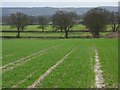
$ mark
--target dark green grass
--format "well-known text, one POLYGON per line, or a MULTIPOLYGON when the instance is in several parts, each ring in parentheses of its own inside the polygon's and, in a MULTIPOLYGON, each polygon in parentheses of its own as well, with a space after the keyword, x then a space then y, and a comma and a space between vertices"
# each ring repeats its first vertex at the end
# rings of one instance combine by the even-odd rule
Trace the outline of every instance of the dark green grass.
POLYGON ((50 50, 41 56, 36 57, 30 61, 25 63, 24 64, 17 67, 10 71, 3 73, 3 87, 11 87, 11 86, 16 84, 21 80, 22 80, 32 73, 34 71, 38 69, 38 70, 31 78, 27 79, 27 81, 19 85, 18 87, 22 88, 23 87, 27 87, 33 83, 41 75, 49 68, 62 58, 64 57, 64 55, 68 53, 73 47, 77 47, 77 48, 69 57, 65 59, 65 61, 61 64, 43 80, 42 84, 38 87, 61 87, 59 88, 66 87, 64 88, 71 87, 82 87, 84 88, 95 87, 94 62, 95 64, 94 55, 95 55, 93 50, 94 44, 95 44, 98 50, 101 66, 102 71, 103 69, 103 76, 105 80, 106 86, 107 87, 116 87, 118 79, 117 77, 118 75, 117 69, 118 65, 118 54, 117 50, 118 48, 117 43, 117 39, 53 39, 55 40, 49 39, 51 40, 46 39, 42 40, 43 39, 3 39, 3 49, 2 47, 3 55, 3 60, 2 60, 4 65, 8 63, 12 62, 27 55, 29 55, 40 50, 50 47, 54 45, 60 46, 51 50, 50 50), (13 54, 13 56, 10 55, 13 54), (7 54, 8 58, 6 56, 7 54))
MULTIPOLYGON (((63 32, 56 33, 58 32, 54 33, 44 33, 46 32, 38 33, 30 33, 26 32, 25 34, 25 32, 21 32, 20 34, 21 38, 22 36, 26 36, 39 37, 54 37, 52 36, 57 37, 64 37, 65 35, 65 33, 63 32)), ((92 34, 89 32, 69 32, 68 35, 69 37, 74 36, 90 36, 91 38, 92 34)), ((17 36, 17 33, 13 33, 3 32, 0 36, 17 36)), ((105 36, 111 32, 102 32, 101 31, 100 36, 105 36)))
POLYGON ((106 86, 107 87, 111 88, 119 86, 118 85, 118 43, 116 38, 116 40, 112 39, 102 39, 100 40, 95 42, 96 44, 97 49, 98 47, 98 51, 100 59, 101 67, 103 71, 103 76, 105 80, 106 86))
MULTIPOLYGON (((56 33, 43 33, 45 32, 39 33, 41 32, 37 33, 30 33, 26 32, 25 34, 25 32, 21 32, 20 35, 21 36, 31 36, 36 37, 41 36, 45 37, 43 36, 57 36, 55 37, 60 36, 64 37, 62 36, 64 36, 64 32, 56 33)), ((17 33, 11 33, 6 32, 2 33, 2 36, 17 36, 17 33)))
MULTIPOLYGON (((2 67, 2 39, 0 39, 0 67, 2 67)), ((0 89, 2 89, 2 70, 0 70, 0 89)))
POLYGON ((62 58, 73 46, 69 46, 68 44, 68 46, 65 50, 64 47, 65 49, 65 45, 61 45, 61 46, 48 51, 48 52, 40 56, 39 55, 30 61, 18 67, 13 69, 13 70, 3 73, 3 87, 10 87, 16 84, 21 80, 22 80, 32 73, 33 72, 38 69, 38 71, 30 78, 29 78, 27 82, 23 83, 19 86, 17 87, 24 87, 24 88, 29 85, 33 83, 34 79, 35 80, 43 73, 49 68, 62 58), (57 52, 59 53, 54 53, 57 52), (64 53, 63 51, 64 49, 64 53))
POLYGON ((6 39, 2 41, 3 43, 2 51, 3 55, 3 59, 2 64, 4 65, 19 59, 24 58, 24 57, 29 55, 40 51, 41 50, 51 47, 55 45, 57 45, 58 42, 56 41, 57 42, 47 40, 39 40, 35 39, 37 40, 27 39, 21 40, 23 39, 16 39, 18 40, 14 39, 9 40, 7 39, 6 39), (35 42, 37 43, 34 43, 35 42))
POLYGON ((88 88, 93 87, 91 88, 95 87, 94 74, 94 60, 90 58, 92 58, 94 54, 92 50, 92 43, 89 41, 85 42, 81 42, 83 43, 78 42, 77 49, 74 51, 73 52, 64 62, 60 65, 50 74, 49 74, 47 78, 43 80, 43 81, 40 85, 39 87, 42 88, 55 88, 53 87, 60 88, 88 88), (83 46, 81 45, 84 44, 83 46))

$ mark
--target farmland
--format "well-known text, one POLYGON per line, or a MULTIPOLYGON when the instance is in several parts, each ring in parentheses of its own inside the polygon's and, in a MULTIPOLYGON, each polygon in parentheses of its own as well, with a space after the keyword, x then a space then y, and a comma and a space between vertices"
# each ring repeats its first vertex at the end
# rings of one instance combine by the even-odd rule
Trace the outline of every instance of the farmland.
POLYGON ((105 87, 110 88, 117 87, 118 83, 118 44, 117 39, 108 39, 102 38, 100 39, 3 39, 2 41, 3 49, 2 47, 3 55, 3 59, 2 63, 3 67, 2 73, 3 77, 2 81, 3 83, 3 88, 26 88, 36 84, 35 88, 36 87, 41 88, 69 88, 67 87, 76 88, 90 88, 88 87, 94 88, 96 87, 95 74, 94 70, 95 68, 95 47, 98 51, 99 59, 103 77, 105 82, 105 87), (49 69, 51 71, 44 76, 44 75, 49 69), (40 81, 39 79, 42 75, 44 78, 40 81), (38 80, 37 84, 36 80, 38 80))
MULTIPOLYGON (((23 37, 44 37, 42 38, 47 37, 52 37, 57 38, 62 37, 63 39, 65 35, 64 31, 62 32, 54 32, 57 31, 53 28, 51 27, 53 26, 49 25, 45 28, 45 32, 40 32, 38 31, 43 31, 39 28, 37 27, 40 25, 28 25, 22 33, 21 31, 20 36, 23 37), (24 32, 25 31, 34 31, 32 32, 24 32), (33 32, 36 31, 38 32, 33 32), (50 31, 52 32, 49 32, 50 31)), ((17 36, 17 32, 11 32, 13 31, 17 31, 17 29, 15 28, 11 28, 11 26, 9 25, 2 25, 4 26, 0 26, 0 27, 2 30, 3 31, 12 31, 10 32, 0 32, 0 36, 11 37, 16 37, 17 36)), ((69 32, 68 35, 70 37, 92 37, 92 34, 89 32, 69 32)), ((74 31, 79 31, 83 30, 81 31, 87 30, 86 26, 85 26, 81 24, 77 24, 73 26, 70 31, 72 30, 72 31, 76 30, 74 31)), ((100 36, 103 37, 109 34, 111 32, 100 32, 100 36)), ((108 25, 107 30, 108 31, 112 30, 111 29, 110 25, 108 25)), ((60 31, 59 29, 58 31, 60 31)))
MULTIPOLYGON (((48 37, 46 36, 51 37, 63 37, 66 35, 64 34, 66 33, 62 32, 57 33, 59 32, 51 33, 52 32, 48 33, 44 32, 40 33, 33 33, 23 32, 19 35, 21 35, 21 37, 26 37, 24 36, 29 37, 29 36, 34 37, 48 37)), ((74 36, 91 36, 93 35, 89 32, 69 32, 69 37, 74 36)), ((1 36, 15 36, 16 38, 17 34, 18 33, 13 32, 15 33, 10 32, 12 33, 7 32, 9 33, 6 32, 4 33, 5 32, 1 33, 1 36)), ((101 33, 101 36, 104 36, 108 34, 109 32, 105 33, 101 33)))
MULTIPOLYGON (((33 30, 37 31, 41 31, 41 29, 39 27, 38 29, 39 25, 29 25, 24 29, 27 30, 31 30, 29 31, 33 30)), ((87 28, 83 25, 73 25, 75 26, 70 29, 75 30, 83 30, 87 28)), ((2 25, 1 27, 0 25, 0 29, 2 26, 2 30, 17 30, 17 28, 11 28, 11 26, 9 25, 2 25)), ((49 31, 53 30, 52 25, 47 25, 47 28, 46 26, 45 31, 49 31)))
MULTIPOLYGON (((71 2, 72 7, 67 6, 71 3, 66 2, 66 5, 63 9, 64 4, 60 2, 50 3, 52 5, 49 7, 45 7, 43 2, 42 4, 37 2, 37 5, 37 7, 35 3, 24 3, 25 8, 20 7, 17 11, 16 8, 6 7, 7 12, 10 12, 8 16, 4 10, 1 11, 5 14, 2 14, 2 22, 0 26, 1 30, 0 29, 1 54, 2 54, 0 58, 2 59, 0 64, 1 73, 0 77, 1 79, 0 84, 3 90, 16 88, 21 89, 30 89, 37 88, 35 89, 46 88, 89 88, 102 89, 113 88, 118 89, 119 87, 118 72, 119 74, 118 67, 118 52, 119 46, 118 48, 119 32, 120 28, 119 27, 119 15, 118 10, 112 10, 114 8, 110 6, 105 6, 110 4, 105 3, 104 7, 103 8, 102 3, 98 2, 98 4, 94 3, 94 8, 93 6, 93 2, 89 4, 87 3, 82 3, 83 6, 85 6, 84 8, 77 6, 81 3, 74 4, 76 3, 71 2), (39 4, 41 8, 37 8, 39 4), (111 8, 110 11, 106 8, 111 8), (52 7, 54 4, 56 8, 52 7), (29 6, 29 10, 26 8, 29 6), (59 5, 59 11, 57 9, 59 5), (32 6, 27 5, 25 4, 29 4, 32 6), (32 15, 34 11, 34 15, 32 15), (22 11, 27 10, 24 12, 22 11)), ((16 6, 19 6, 16 1, 16 6)), ((20 2, 21 4, 24 2, 20 2)))
MULTIPOLYGON (((33 30, 36 31, 41 31, 41 29, 37 27, 39 27, 39 25, 29 25, 24 29, 29 31, 33 30)), ((85 30, 86 28, 87 27, 81 24, 77 24, 75 25, 70 29, 73 30, 85 30)), ((0 28, 2 28, 2 30, 17 30, 17 28, 11 28, 11 26, 9 25, 0 25, 0 28)), ((50 31, 54 30, 52 26, 53 25, 47 25, 47 28, 46 26, 45 31, 50 31)), ((107 25, 107 30, 111 30, 111 26, 109 25, 107 25)))

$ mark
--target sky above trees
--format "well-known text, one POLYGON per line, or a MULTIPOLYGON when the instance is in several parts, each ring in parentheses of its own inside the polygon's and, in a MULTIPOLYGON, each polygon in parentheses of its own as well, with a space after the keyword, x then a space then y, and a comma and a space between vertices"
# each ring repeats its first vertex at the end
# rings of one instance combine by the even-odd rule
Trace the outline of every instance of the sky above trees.
MULTIPOLYGON (((49 2, 118 2, 120 0, 74 0, 76 1, 70 0, 49 0, 49 2)), ((4 2, 48 2, 48 0, 43 0, 45 1, 41 0, 1 0, 4 2)))
POLYGON ((118 6, 118 4, 119 0, 73 0, 75 1, 71 0, 48 0, 50 1, 46 0, 2 0, 2 7, 89 7, 104 6, 118 6))

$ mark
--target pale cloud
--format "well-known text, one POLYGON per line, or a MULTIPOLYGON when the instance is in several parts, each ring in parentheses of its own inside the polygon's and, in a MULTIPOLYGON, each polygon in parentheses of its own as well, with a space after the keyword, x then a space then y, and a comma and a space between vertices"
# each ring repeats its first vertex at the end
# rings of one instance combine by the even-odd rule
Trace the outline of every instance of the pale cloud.
POLYGON ((5 7, 90 7, 105 6, 118 6, 118 1, 120 0, 3 0, 2 2, 2 6, 5 7))
POLYGON ((2 0, 2 2, 119 2, 119 0, 2 0))

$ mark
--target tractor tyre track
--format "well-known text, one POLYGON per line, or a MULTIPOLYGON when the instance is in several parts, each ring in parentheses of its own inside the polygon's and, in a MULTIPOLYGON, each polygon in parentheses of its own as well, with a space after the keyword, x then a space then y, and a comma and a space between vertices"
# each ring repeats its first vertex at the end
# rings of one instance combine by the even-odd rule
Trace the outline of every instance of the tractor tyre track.
POLYGON ((74 48, 63 57, 63 58, 50 68, 42 75, 34 82, 33 83, 32 85, 28 86, 28 88, 36 88, 41 82, 41 81, 45 79, 45 76, 46 78, 49 74, 51 72, 59 65, 73 52, 76 48, 77 47, 74 48))
POLYGON ((13 62, 8 64, 1 67, 2 69, 2 73, 5 73, 3 72, 11 70, 15 67, 21 65, 24 63, 29 61, 33 59, 31 58, 34 58, 38 56, 39 55, 44 55, 42 54, 53 48, 58 47, 56 46, 52 46, 52 47, 42 50, 38 52, 25 57, 13 62))
POLYGON ((24 79, 20 81, 15 85, 10 88, 18 88, 18 84, 19 86, 20 84, 25 82, 26 80, 27 82, 27 79, 33 76, 38 70, 38 69, 33 72, 28 76, 24 79))
POLYGON ((95 83, 97 88, 104 88, 105 86, 104 79, 102 73, 102 71, 100 67, 99 57, 97 49, 95 47, 95 66, 94 70, 95 74, 95 83))

